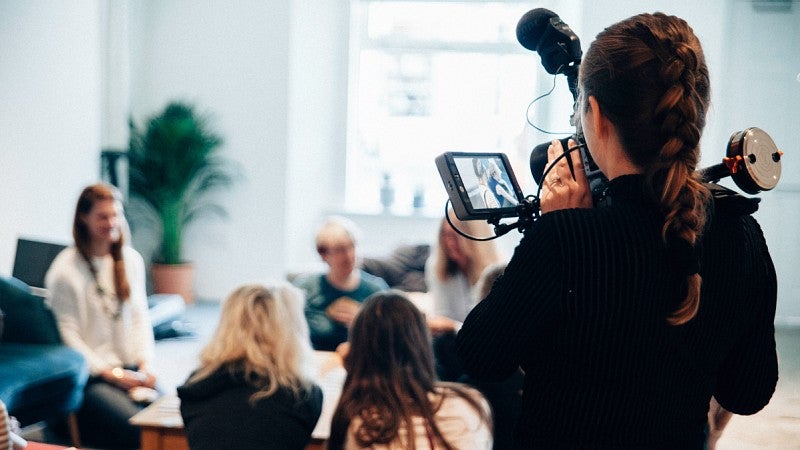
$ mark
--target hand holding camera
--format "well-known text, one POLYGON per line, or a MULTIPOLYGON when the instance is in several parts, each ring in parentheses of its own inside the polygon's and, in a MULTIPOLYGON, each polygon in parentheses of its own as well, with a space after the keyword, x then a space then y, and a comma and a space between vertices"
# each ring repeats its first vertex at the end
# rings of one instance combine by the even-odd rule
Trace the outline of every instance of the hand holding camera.
MULTIPOLYGON (((544 175, 540 204, 542 214, 555 210, 571 208, 589 208, 593 206, 591 193, 588 181, 579 152, 572 152, 562 157, 565 151, 559 140, 553 140, 549 146, 547 151, 549 171, 544 175)), ((570 138, 569 143, 571 148, 578 144, 570 138)))

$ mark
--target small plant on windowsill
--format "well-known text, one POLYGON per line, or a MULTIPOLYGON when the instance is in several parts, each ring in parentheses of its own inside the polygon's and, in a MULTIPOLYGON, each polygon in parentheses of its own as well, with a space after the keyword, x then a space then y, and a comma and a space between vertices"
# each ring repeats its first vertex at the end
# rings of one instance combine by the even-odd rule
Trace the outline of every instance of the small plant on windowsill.
POLYGON ((192 105, 173 101, 160 113, 149 118, 144 129, 140 130, 131 118, 129 123, 130 139, 128 154, 129 188, 132 204, 138 206, 160 227, 160 243, 154 255, 152 269, 154 289, 157 293, 180 293, 188 303, 194 301, 191 287, 193 270, 192 265, 184 260, 182 253, 186 228, 204 215, 211 214, 226 218, 228 212, 212 199, 210 194, 231 187, 237 177, 237 168, 233 163, 220 155, 223 139, 210 129, 208 117, 197 113, 192 105), (190 272, 182 287, 165 285, 159 270, 165 270, 170 274, 190 272))

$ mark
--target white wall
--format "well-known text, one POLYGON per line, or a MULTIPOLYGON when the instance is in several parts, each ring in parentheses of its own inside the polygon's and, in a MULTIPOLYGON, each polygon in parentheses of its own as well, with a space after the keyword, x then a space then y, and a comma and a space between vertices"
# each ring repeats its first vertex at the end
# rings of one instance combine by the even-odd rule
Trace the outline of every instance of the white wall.
MULTIPOLYGON (((11 273, 15 238, 21 234, 68 240, 72 209, 80 188, 98 178, 98 153, 103 145, 124 145, 124 126, 129 111, 139 123, 174 99, 191 101, 215 115, 217 128, 226 139, 224 151, 243 165, 246 179, 223 200, 231 215, 229 221, 211 221, 190 231, 186 254, 198 264, 197 295, 204 299, 219 299, 237 283, 258 278, 272 278, 317 264, 312 242, 315 227, 325 214, 338 211, 342 201, 346 136, 349 6, 346 0, 257 0, 229 2, 218 0, 142 0, 77 2, 8 0, 0 2, 0 185, 4 213, 0 219, 0 273, 11 273)), ((703 41, 712 77, 713 105, 703 142, 705 166, 719 160, 731 133, 752 125, 766 129, 786 152, 783 179, 776 190, 762 194, 760 218, 780 275, 778 317, 786 322, 800 317, 800 273, 794 261, 800 256, 800 240, 794 234, 800 223, 800 157, 797 150, 800 56, 800 6, 795 2, 788 13, 756 11, 752 2, 661 0, 645 2, 639 8, 630 2, 602 0, 583 3, 553 1, 537 3, 560 13, 582 39, 583 49, 605 25, 639 12, 660 10, 686 17, 703 41)), ((398 243, 432 240, 437 219, 352 216, 366 228, 363 254, 378 254, 398 243)), ((136 245, 146 253, 150 239, 138 229, 136 245)), ((512 231, 502 244, 510 249, 519 237, 512 231)))
POLYGON ((17 237, 25 235, 65 242, 71 242, 71 224, 76 200, 83 186, 96 180, 99 172, 101 122, 99 9, 97 2, 81 2, 5 0, 0 3, 0 194, 0 273, 11 274, 17 237))
POLYGON ((223 150, 227 156, 241 163, 244 177, 231 194, 219 199, 231 215, 228 221, 205 221, 187 230, 185 256, 197 265, 195 287, 198 297, 219 299, 241 282, 282 276, 285 265, 286 206, 288 125, 287 121, 289 73, 289 0, 223 1, 138 1, 132 11, 131 110, 138 121, 160 110, 171 100, 184 100, 194 103, 200 111, 212 112, 216 129, 225 139, 223 150))
POLYGON ((321 223, 326 211, 336 208, 344 202, 344 184, 347 111, 347 87, 349 48, 347 33, 349 26, 349 6, 347 1, 327 0, 315 2, 312 8, 306 0, 292 0, 290 61, 289 98, 287 113, 289 130, 287 177, 287 224, 285 238, 287 249, 286 266, 292 270, 302 270, 319 260, 313 244, 316 229, 321 223))

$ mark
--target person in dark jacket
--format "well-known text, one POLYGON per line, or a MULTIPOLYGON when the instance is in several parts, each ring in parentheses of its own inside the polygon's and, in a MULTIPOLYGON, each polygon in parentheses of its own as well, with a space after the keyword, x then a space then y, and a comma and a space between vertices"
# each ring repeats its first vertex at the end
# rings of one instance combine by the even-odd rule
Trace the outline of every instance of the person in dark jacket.
POLYGON ((479 379, 503 379, 521 367, 524 371, 523 408, 515 434, 517 448, 704 448, 708 408, 713 396, 725 411, 752 415, 769 402, 778 379, 773 325, 776 297, 774 268, 760 229, 751 216, 713 217, 706 230, 710 193, 695 171, 699 156, 699 143, 710 99, 708 71, 699 40, 684 19, 658 13, 637 15, 604 29, 589 48, 579 69, 576 115, 592 157, 609 181, 605 197, 594 206, 578 152, 569 154, 576 171, 572 174, 557 140, 549 147, 548 158, 553 167, 542 180, 541 217, 528 228, 505 271, 488 296, 469 313, 457 338, 457 351, 468 374, 479 379))
POLYGON ((178 390, 181 413, 191 449, 250 448, 265 448, 285 450, 303 450, 308 443, 321 412, 322 392, 312 380, 313 357, 307 325, 303 313, 303 293, 289 284, 269 286, 255 284, 238 287, 225 300, 217 329, 200 356, 201 365, 178 390))

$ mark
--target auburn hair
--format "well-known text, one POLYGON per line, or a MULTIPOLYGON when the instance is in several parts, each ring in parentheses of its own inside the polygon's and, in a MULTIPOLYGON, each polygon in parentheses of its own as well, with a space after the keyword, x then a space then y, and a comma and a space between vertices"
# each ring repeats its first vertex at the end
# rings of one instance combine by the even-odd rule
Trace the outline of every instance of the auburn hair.
MULTIPOLYGON (((92 263, 90 254, 91 240, 90 232, 84 220, 85 216, 89 214, 99 201, 113 201, 118 210, 120 220, 124 221, 122 209, 122 197, 119 191, 111 185, 104 183, 98 183, 86 187, 80 194, 76 207, 73 223, 72 234, 77 250, 87 263, 93 276, 97 278, 96 269, 92 263)), ((114 284, 116 296, 120 302, 126 301, 130 296, 130 287, 127 277, 123 256, 124 234, 121 225, 118 239, 111 244, 110 253, 113 260, 114 284)))
MULTIPOLYGON (((659 205, 664 218, 662 237, 667 246, 691 252, 704 226, 709 195, 695 171, 699 158, 699 145, 710 97, 709 75, 701 45, 691 27, 682 19, 660 13, 637 15, 606 28, 590 46, 580 67, 579 82, 581 107, 588 108, 587 97, 594 96, 603 112, 615 126, 624 149, 633 163, 644 170, 649 192, 659 205)), ((686 277, 680 293, 685 296, 680 305, 667 319, 672 325, 681 325, 694 317, 699 307, 701 276, 692 268, 676 267, 680 274, 686 277)), ((686 257, 673 259, 685 262, 686 257)))

